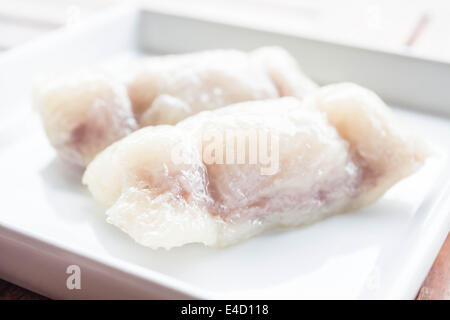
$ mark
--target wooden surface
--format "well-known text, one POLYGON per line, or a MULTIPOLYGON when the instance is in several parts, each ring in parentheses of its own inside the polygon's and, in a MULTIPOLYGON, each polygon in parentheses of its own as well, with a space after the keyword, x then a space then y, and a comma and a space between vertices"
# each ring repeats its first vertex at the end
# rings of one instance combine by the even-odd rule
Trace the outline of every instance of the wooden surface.
MULTIPOLYGON (((450 300, 450 232, 446 240, 439 253, 429 273, 417 295, 417 300, 450 300)), ((0 300, 42 300, 47 298, 14 285, 3 280, 0 280, 0 300)))
POLYGON ((35 293, 19 287, 0 279, 0 300, 45 300, 48 299, 44 297, 35 293))
POLYGON ((443 300, 450 300, 450 232, 444 244, 441 249, 434 263, 417 296, 417 300, 434 300, 438 299, 443 300))

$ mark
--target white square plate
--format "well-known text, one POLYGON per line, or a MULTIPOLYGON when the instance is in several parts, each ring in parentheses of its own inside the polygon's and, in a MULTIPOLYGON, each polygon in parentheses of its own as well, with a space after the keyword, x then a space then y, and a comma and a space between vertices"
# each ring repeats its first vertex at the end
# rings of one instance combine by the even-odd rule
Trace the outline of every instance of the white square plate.
POLYGON ((410 57, 275 33, 139 10, 113 10, 84 25, 58 31, 51 35, 0 56, 0 193, 2 208, 0 215, 0 277, 54 298, 288 298, 414 298, 449 229, 450 214, 450 123, 448 105, 450 94, 440 83, 450 83, 450 65, 410 57), (33 77, 46 72, 63 72, 97 64, 113 72, 119 71, 121 62, 144 53, 179 52, 219 47, 245 49, 274 44, 283 45, 297 57, 307 73, 321 83, 351 80, 374 89, 384 98, 404 108, 396 110, 399 118, 433 148, 436 153, 419 172, 396 185, 376 204, 354 212, 336 216, 307 227, 266 233, 227 249, 213 249, 192 245, 167 251, 144 248, 134 243, 129 237, 105 222, 104 210, 97 205, 80 182, 82 173, 71 170, 56 157, 45 136, 37 115, 31 109, 29 95, 33 77), (68 290, 66 286, 66 268, 74 263, 82 269, 82 290, 68 290))

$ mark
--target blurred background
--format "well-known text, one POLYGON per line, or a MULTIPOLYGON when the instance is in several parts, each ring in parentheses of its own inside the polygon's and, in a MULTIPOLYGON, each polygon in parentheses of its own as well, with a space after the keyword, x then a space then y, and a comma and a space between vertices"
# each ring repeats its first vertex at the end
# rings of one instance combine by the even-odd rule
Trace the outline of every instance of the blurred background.
POLYGON ((157 1, 153 0, 131 1, 109 0, 0 0, 0 53, 60 27, 79 23, 93 14, 115 5, 141 5, 161 11, 177 13, 221 21, 228 21, 251 26, 292 33, 309 37, 315 37, 368 47, 400 52, 405 52, 428 58, 446 61, 450 61, 450 2, 446 0, 283 0, 193 0, 187 1, 173 0, 157 1))

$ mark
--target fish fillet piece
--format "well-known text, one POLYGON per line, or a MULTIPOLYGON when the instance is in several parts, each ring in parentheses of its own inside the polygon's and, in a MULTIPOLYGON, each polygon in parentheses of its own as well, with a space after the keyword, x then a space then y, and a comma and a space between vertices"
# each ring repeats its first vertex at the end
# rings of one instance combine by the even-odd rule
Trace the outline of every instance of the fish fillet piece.
POLYGON ((102 74, 82 73, 70 78, 55 79, 36 88, 34 94, 34 103, 39 113, 49 140, 60 156, 71 163, 84 167, 101 151, 109 145, 137 129, 137 123, 132 112, 131 105, 125 86, 115 82, 102 74))
POLYGON ((372 203, 397 181, 415 171, 425 159, 425 153, 414 139, 400 131, 394 117, 379 98, 367 90, 352 84, 343 84, 323 88, 302 100, 291 97, 239 103, 222 109, 201 112, 173 126, 165 125, 142 128, 107 148, 88 166, 83 179, 95 199, 107 207, 107 221, 123 230, 139 243, 152 248, 170 248, 190 243, 202 243, 207 246, 221 247, 230 245, 272 228, 299 226, 372 203), (230 135, 245 138, 240 146, 238 140, 227 140, 230 135), (256 144, 258 151, 258 161, 250 157, 256 144))
POLYGON ((313 81, 302 72, 297 62, 287 51, 280 47, 263 47, 250 52, 251 59, 261 65, 267 73, 275 85, 280 97, 291 96, 301 99, 319 87, 313 81))
POLYGON ((317 85, 304 75, 294 58, 282 48, 274 47, 264 47, 249 53, 235 50, 215 50, 184 54, 153 57, 149 58, 139 66, 139 71, 128 85, 128 90, 132 103, 134 112, 141 126, 164 124, 174 124, 187 117, 201 111, 215 109, 239 102, 275 98, 282 96, 294 96, 301 98, 307 93, 317 88, 317 85))
POLYGON ((360 168, 364 168, 364 177, 366 189, 354 204, 354 208, 374 201, 380 197, 385 191, 398 181, 415 171, 425 160, 429 153, 428 148, 419 140, 407 133, 397 120, 392 111, 374 92, 352 83, 342 83, 325 86, 315 94, 310 95, 304 103, 309 106, 313 106, 326 113, 329 123, 336 128, 340 136, 349 142, 354 160, 360 168))

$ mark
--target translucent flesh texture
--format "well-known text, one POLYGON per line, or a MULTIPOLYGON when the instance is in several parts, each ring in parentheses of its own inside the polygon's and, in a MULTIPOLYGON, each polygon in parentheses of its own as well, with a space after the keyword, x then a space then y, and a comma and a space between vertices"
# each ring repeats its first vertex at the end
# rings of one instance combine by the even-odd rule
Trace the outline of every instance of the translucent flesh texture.
POLYGON ((142 68, 129 84, 128 89, 134 111, 141 126, 164 124, 174 124, 187 117, 201 111, 215 109, 239 102, 275 98, 282 96, 295 96, 299 98, 318 87, 304 75, 293 58, 283 49, 276 47, 266 47, 247 53, 235 50, 214 50, 187 54, 152 57, 147 59, 142 68))
MULTIPOLYGON (((302 225, 373 202, 399 180, 415 171, 425 159, 425 153, 413 139, 400 131, 393 115, 377 96, 363 88, 350 84, 327 86, 302 101, 295 98, 284 98, 241 103, 218 110, 199 113, 173 126, 167 125, 143 128, 107 148, 88 166, 83 179, 96 200, 107 206, 107 221, 119 227, 139 243, 152 248, 169 248, 190 243, 202 243, 208 246, 227 246, 271 228, 302 225), (278 139, 278 167, 272 174, 261 174, 261 169, 268 167, 265 163, 219 164, 205 160, 205 150, 208 146, 204 136, 217 136, 242 129, 268 133, 278 139), (184 162, 175 161, 173 155, 182 150, 184 162)), ((258 135, 258 145, 264 144, 258 135)))
POLYGON ((329 123, 336 128, 342 138, 349 142, 355 161, 359 167, 364 168, 365 190, 352 206, 357 207, 376 201, 385 191, 398 181, 415 171, 425 160, 428 154, 427 147, 414 137, 408 134, 397 121, 393 113, 374 92, 351 83, 343 83, 324 87, 315 94, 311 95, 304 101, 305 105, 313 106, 326 113, 329 123))
POLYGON ((131 105, 124 85, 116 83, 102 75, 85 73, 69 79, 59 79, 46 83, 35 89, 34 96, 34 103, 39 112, 48 138, 61 157, 70 162, 83 167, 87 165, 99 152, 112 143, 129 134, 137 128, 137 124, 131 109, 131 105))
POLYGON ((96 154, 112 143, 127 135, 138 128, 135 116, 139 118, 141 126, 160 124, 174 124, 187 117, 200 111, 220 108, 236 102, 274 98, 284 95, 294 95, 300 97, 307 92, 315 89, 316 85, 301 72, 293 58, 281 48, 267 47, 248 53, 232 50, 218 50, 179 55, 162 56, 149 58, 144 65, 144 71, 140 72, 129 85, 127 90, 124 85, 115 82, 100 74, 84 72, 69 78, 57 79, 36 88, 34 102, 38 108, 48 137, 51 143, 63 158, 77 165, 84 167, 94 158, 96 154))

